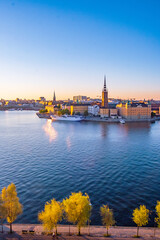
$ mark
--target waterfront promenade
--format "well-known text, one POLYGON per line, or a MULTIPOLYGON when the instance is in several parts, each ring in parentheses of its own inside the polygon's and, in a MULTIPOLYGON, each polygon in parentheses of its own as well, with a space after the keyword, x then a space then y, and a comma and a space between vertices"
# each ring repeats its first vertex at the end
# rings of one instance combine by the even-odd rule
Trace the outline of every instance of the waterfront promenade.
MULTIPOLYGON (((60 235, 56 238, 55 239, 64 240, 70 240, 68 239, 75 240, 92 240, 90 239, 96 240, 101 239, 99 240, 109 239, 122 240, 128 239, 126 240, 136 239, 132 236, 136 235, 136 232, 137 228, 135 227, 111 227, 110 230, 111 237, 106 238, 104 235, 106 231, 105 227, 101 226, 90 226, 90 236, 88 235, 89 231, 88 227, 82 228, 82 234, 81 236, 77 236, 77 227, 75 226, 71 226, 70 229, 72 235, 70 237, 68 234, 69 230, 69 226, 67 225, 59 225, 58 228, 58 233, 60 233, 60 235)), ((32 240, 43 240, 41 239, 47 240, 54 239, 53 237, 52 236, 42 235, 44 231, 42 225, 34 224, 13 224, 13 229, 14 233, 12 234, 8 234, 9 228, 8 224, 4 226, 4 234, 0 233, 0 240, 10 240, 8 239, 17 240, 21 239, 32 240), (27 230, 27 231, 31 230, 34 231, 34 234, 22 234, 22 230, 27 230)), ((155 239, 160 239, 160 229, 156 229, 156 234, 154 238, 153 234, 154 236, 154 228, 141 227, 139 233, 142 239, 148 240, 155 239)))

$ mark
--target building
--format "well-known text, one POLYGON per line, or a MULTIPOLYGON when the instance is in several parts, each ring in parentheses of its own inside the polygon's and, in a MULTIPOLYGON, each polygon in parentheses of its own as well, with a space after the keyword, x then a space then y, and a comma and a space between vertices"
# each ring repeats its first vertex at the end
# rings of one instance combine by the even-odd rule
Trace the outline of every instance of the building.
POLYGON ((104 86, 102 92, 102 101, 100 111, 100 116, 103 117, 109 117, 110 115, 110 113, 108 103, 108 91, 106 87, 106 76, 104 76, 104 86))
POLYGON ((59 106, 52 105, 48 105, 44 108, 46 109, 48 113, 53 114, 58 114, 58 111, 61 110, 57 107, 59 106))
POLYGON ((104 108, 108 108, 108 91, 106 87, 106 76, 104 76, 104 86, 102 92, 102 102, 101 107, 104 108))
POLYGON ((117 108, 119 112, 119 115, 126 119, 134 120, 145 119, 150 119, 151 117, 151 104, 147 104, 143 102, 134 102, 126 101, 128 102, 124 102, 117 105, 117 108))
POLYGON ((77 96, 73 96, 73 101, 76 102, 87 101, 87 96, 83 96, 79 95, 77 96))
POLYGON ((56 97, 55 92, 54 90, 53 99, 53 104, 57 103, 56 102, 56 97))
POLYGON ((88 111, 88 106, 91 104, 72 104, 71 107, 71 115, 76 114, 78 113, 83 115, 85 111, 88 111))
POLYGON ((100 116, 103 117, 109 117, 110 113, 108 108, 100 108, 100 116))
MULTIPOLYGON (((45 97, 39 97, 39 101, 41 101, 45 102, 46 101, 45 97)), ((18 99, 18 101, 19 101, 19 100, 18 99)))
POLYGON ((99 114, 99 109, 100 109, 98 105, 94 105, 92 106, 88 106, 88 114, 95 116, 98 116, 99 114))

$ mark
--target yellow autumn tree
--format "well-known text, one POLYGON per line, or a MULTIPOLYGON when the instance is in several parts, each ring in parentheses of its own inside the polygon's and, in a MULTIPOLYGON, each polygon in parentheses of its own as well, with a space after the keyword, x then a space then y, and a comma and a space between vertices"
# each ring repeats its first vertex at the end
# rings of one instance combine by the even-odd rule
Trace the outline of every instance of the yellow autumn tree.
POLYGON ((72 193, 68 199, 67 197, 64 201, 63 199, 63 205, 66 218, 68 222, 75 224, 77 224, 78 230, 78 235, 80 235, 80 231, 82 226, 85 226, 90 217, 91 213, 91 206, 89 197, 86 193, 84 196, 81 192, 77 193, 72 193))
POLYGON ((137 227, 137 237, 139 237, 139 227, 144 226, 147 224, 148 224, 149 216, 149 211, 146 207, 145 205, 140 205, 140 207, 135 209, 134 208, 133 214, 133 218, 132 218, 135 223, 136 223, 137 227))
POLYGON ((54 199, 53 198, 50 202, 46 202, 44 209, 44 211, 40 212, 38 215, 38 220, 42 222, 44 229, 51 232, 55 227, 55 233, 57 236, 57 225, 62 219, 63 212, 62 209, 62 204, 54 199))
POLYGON ((0 223, 2 227, 2 234, 3 232, 3 224, 6 218, 6 212, 7 214, 6 209, 4 203, 2 199, 2 195, 0 193, 0 223))
POLYGON ((100 214, 101 212, 102 222, 105 227, 106 225, 107 233, 107 237, 110 236, 108 232, 110 226, 112 226, 116 223, 115 222, 113 214, 113 211, 107 206, 109 205, 102 205, 104 206, 100 207, 100 214))
MULTIPOLYGON (((155 218, 155 222, 157 225, 159 229, 160 227, 160 201, 157 201, 157 204, 155 208, 156 212, 156 216, 157 215, 155 218)), ((154 230, 154 237, 155 235, 155 228, 154 230)))
POLYGON ((5 186, 2 190, 2 199, 4 206, 6 210, 6 219, 10 225, 10 233, 12 233, 12 223, 16 220, 17 216, 21 214, 22 212, 22 205, 19 201, 19 199, 17 195, 16 186, 12 183, 6 188, 5 186))

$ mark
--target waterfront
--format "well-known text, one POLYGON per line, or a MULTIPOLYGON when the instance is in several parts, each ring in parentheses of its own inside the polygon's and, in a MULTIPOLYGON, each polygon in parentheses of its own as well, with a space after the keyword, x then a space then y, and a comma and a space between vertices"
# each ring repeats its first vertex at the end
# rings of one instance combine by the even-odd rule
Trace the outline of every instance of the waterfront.
POLYGON ((24 213, 19 217, 17 222, 24 223, 37 223, 37 212, 43 209, 45 202, 54 197, 58 200, 61 200, 69 195, 73 191, 81 191, 89 194, 93 207, 91 224, 101 224, 99 212, 100 205, 108 203, 114 212, 117 225, 133 225, 131 218, 133 209, 140 204, 145 204, 149 209, 153 210, 157 200, 160 200, 160 154, 159 150, 160 146, 160 121, 154 124, 146 123, 128 123, 124 125, 118 124, 96 123, 87 122, 83 123, 71 123, 56 122, 52 123, 50 120, 40 119, 36 116, 35 112, 0 112, 0 181, 1 188, 8 185, 11 181, 16 184, 20 200, 24 206, 24 213))

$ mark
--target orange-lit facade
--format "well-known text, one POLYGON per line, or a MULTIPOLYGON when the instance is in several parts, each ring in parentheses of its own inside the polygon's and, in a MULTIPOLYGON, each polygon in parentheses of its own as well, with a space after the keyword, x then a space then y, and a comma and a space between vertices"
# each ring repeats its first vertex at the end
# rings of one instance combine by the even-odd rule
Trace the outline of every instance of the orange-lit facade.
POLYGON ((142 103, 133 103, 128 101, 127 103, 121 103, 117 105, 117 108, 119 112, 119 115, 126 119, 134 120, 145 119, 150 119, 151 117, 151 106, 150 104, 142 103))
POLYGON ((88 111, 88 108, 89 104, 75 104, 71 105, 71 115, 78 113, 82 114, 83 115, 85 111, 88 111))
POLYGON ((104 77, 104 86, 102 92, 102 102, 101 107, 103 108, 107 108, 108 106, 108 91, 106 87, 106 77, 104 77))

